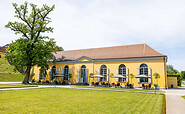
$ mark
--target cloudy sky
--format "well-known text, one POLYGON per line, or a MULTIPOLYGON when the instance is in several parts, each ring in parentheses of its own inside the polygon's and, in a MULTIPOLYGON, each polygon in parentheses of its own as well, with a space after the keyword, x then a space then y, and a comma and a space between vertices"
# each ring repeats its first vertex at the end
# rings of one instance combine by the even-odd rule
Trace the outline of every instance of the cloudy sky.
MULTIPOLYGON (((172 64, 178 71, 185 70, 185 6, 185 0, 26 0, 29 2, 37 4, 39 8, 43 3, 51 6, 55 3, 55 9, 50 15, 52 22, 51 26, 54 27, 54 33, 48 35, 56 39, 57 45, 62 46, 66 50, 103 47, 125 45, 146 43, 147 44, 159 52, 168 56, 168 64, 172 64)), ((15 2, 19 4, 24 3, 24 0, 0 0, 0 12, 1 16, 0 23, 0 38, 1 40, 0 45, 2 46, 20 37, 8 29, 4 28, 8 21, 14 21, 14 9, 11 4, 15 2)))

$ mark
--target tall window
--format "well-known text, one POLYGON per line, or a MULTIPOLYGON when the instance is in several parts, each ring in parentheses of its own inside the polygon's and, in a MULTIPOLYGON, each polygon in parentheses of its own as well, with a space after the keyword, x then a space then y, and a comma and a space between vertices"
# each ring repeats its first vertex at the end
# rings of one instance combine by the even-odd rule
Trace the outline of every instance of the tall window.
MULTIPOLYGON (((148 66, 145 64, 141 64, 140 67, 140 75, 143 75, 148 76, 148 66)), ((144 82, 148 82, 148 78, 140 78, 140 82, 143 83, 144 82)))
POLYGON ((86 66, 84 65, 82 65, 81 70, 81 83, 85 83, 86 81, 86 66))
POLYGON ((43 79, 45 79, 45 71, 43 67, 40 69, 40 77, 41 81, 43 79))
POLYGON ((64 68, 64 80, 68 80, 69 72, 69 67, 66 65, 64 68))
POLYGON ((100 75, 105 76, 101 78, 100 77, 100 81, 106 81, 107 75, 107 69, 106 65, 102 65, 100 69, 100 75))
POLYGON ((55 79, 54 78, 55 73, 56 75, 56 67, 54 65, 52 68, 52 75, 51 80, 55 79))
MULTIPOLYGON (((119 67, 119 73, 118 74, 126 77, 126 66, 123 64, 122 63, 119 67)), ((125 78, 119 78, 119 82, 125 82, 125 78)))

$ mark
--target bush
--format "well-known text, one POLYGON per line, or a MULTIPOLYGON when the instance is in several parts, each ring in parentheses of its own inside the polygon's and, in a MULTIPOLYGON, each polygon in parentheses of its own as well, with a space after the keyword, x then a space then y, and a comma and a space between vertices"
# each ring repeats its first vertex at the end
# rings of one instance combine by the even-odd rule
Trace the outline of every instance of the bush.
POLYGON ((36 81, 35 79, 32 79, 32 83, 36 81))
POLYGON ((53 83, 56 84, 58 83, 57 79, 53 79, 53 83))
POLYGON ((159 85, 158 84, 154 84, 155 88, 159 85))
POLYGON ((181 71, 181 75, 182 79, 185 79, 185 71, 181 71))

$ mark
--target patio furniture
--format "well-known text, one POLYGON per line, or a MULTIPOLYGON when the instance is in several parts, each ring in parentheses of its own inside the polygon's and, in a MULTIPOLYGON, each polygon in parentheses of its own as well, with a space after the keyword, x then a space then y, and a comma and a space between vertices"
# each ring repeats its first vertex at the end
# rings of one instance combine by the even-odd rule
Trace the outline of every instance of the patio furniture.
POLYGON ((109 87, 109 83, 106 83, 105 86, 108 87, 109 87))
POLYGON ((145 89, 145 85, 143 84, 142 83, 142 88, 145 89))
POLYGON ((96 83, 92 82, 92 86, 96 85, 94 84, 96 83))
POLYGON ((129 84, 127 82, 126 88, 130 88, 129 84))
POLYGON ((99 86, 99 82, 97 82, 96 81, 95 86, 99 86))
POLYGON ((114 86, 115 88, 115 83, 112 83, 112 88, 114 86))

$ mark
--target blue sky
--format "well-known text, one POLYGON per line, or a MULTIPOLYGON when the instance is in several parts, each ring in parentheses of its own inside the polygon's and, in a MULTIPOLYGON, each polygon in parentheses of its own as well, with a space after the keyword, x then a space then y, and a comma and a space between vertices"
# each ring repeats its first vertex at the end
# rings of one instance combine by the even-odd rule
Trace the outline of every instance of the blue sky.
MULTIPOLYGON (((185 0, 46 0, 26 0, 29 2, 34 3, 40 6, 45 3, 49 5, 55 4, 56 8, 51 14, 52 21, 51 26, 54 27, 54 34, 46 34, 56 39, 57 45, 62 46, 66 50, 103 47, 113 46, 145 43, 161 53, 168 56, 168 64, 172 64, 176 69, 180 70, 185 70, 185 52, 184 54, 185 47, 184 43, 185 43, 185 0)), ((1 40, 0 45, 6 44, 18 38, 19 36, 14 34, 13 32, 3 27, 9 22, 7 21, 14 21, 14 10, 11 3, 15 2, 15 0, 0 0, 0 9, 1 16, 0 25, 0 34, 1 40)), ((20 4, 24 2, 23 0, 16 0, 16 2, 20 4)))

